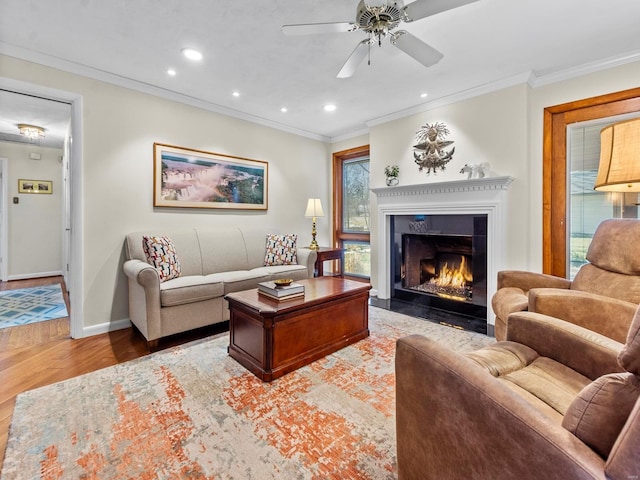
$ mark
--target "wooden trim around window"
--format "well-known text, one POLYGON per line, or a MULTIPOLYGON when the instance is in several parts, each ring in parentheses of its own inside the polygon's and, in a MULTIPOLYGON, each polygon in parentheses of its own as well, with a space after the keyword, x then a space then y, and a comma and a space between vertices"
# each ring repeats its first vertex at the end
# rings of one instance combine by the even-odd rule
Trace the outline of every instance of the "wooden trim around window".
POLYGON ((579 122, 636 112, 640 111, 640 87, 545 108, 544 112, 543 151, 543 272, 566 278, 567 264, 567 160, 566 156, 567 144, 567 126, 579 122))
POLYGON ((333 206, 332 219, 333 217, 332 242, 334 247, 342 247, 342 242, 346 240, 370 242, 370 234, 346 233, 342 233, 342 184, 343 180, 342 175, 342 165, 344 161, 356 158, 368 156, 370 152, 369 145, 365 145, 334 153, 332 166, 333 170, 333 206))

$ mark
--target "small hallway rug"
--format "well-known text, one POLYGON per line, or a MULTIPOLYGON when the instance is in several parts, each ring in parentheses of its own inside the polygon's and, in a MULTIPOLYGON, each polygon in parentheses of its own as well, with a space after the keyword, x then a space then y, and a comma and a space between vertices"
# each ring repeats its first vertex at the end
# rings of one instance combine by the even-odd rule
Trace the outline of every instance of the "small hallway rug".
POLYGON ((31 323, 45 321, 68 316, 61 286, 58 284, 44 286, 0 291, 0 328, 5 328, 19 326, 31 323))
POLYGON ((96 479, 167 479, 172 478, 235 479, 396 479, 395 443, 395 386, 394 363, 396 338, 415 333, 426 335, 459 351, 472 351, 495 341, 489 337, 370 307, 370 337, 267 384, 262 382, 227 355, 228 332, 21 394, 17 397, 2 473, 2 480, 79 478, 96 479))

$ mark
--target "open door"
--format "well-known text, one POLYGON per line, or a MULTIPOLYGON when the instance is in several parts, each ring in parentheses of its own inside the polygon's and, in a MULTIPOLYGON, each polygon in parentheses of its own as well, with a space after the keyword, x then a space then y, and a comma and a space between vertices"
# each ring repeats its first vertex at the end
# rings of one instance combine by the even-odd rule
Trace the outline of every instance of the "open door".
POLYGON ((8 202, 8 174, 7 170, 8 166, 8 158, 0 158, 0 281, 5 282, 8 280, 8 202))
POLYGON ((63 150, 62 166, 63 206, 63 231, 62 248, 63 248, 62 257, 63 263, 62 268, 64 281, 68 293, 70 282, 69 276, 70 270, 69 266, 71 254, 70 250, 71 240, 71 209, 70 205, 71 201, 70 194, 71 187, 70 178, 70 160, 71 144, 72 140, 70 132, 68 130, 65 140, 63 150))

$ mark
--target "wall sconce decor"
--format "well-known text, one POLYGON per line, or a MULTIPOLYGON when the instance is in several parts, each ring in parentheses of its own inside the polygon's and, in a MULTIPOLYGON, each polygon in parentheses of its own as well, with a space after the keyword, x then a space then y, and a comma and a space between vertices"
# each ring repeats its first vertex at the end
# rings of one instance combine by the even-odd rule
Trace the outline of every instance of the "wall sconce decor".
POLYGON ((426 169, 427 175, 432 171, 436 174, 439 167, 444 172, 446 164, 452 159, 455 147, 448 151, 443 148, 455 143, 452 141, 445 141, 444 138, 450 133, 443 123, 435 122, 437 123, 424 125, 417 133, 417 144, 412 147, 416 150, 414 154, 415 163, 419 166, 419 171, 426 169))

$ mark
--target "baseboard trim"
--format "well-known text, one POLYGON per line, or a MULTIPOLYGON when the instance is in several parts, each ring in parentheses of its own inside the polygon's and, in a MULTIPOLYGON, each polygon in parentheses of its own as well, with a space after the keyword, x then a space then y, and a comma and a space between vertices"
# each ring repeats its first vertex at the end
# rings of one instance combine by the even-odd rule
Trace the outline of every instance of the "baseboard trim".
POLYGON ((107 333, 114 331, 131 327, 132 325, 131 321, 127 318, 125 319, 118 320, 97 325, 87 326, 83 327, 82 332, 82 337, 87 337, 107 333))
POLYGON ((60 271, 53 271, 51 272, 42 272, 25 274, 11 275, 7 276, 8 281, 17 280, 21 280, 39 278, 57 276, 62 276, 64 272, 60 271))

